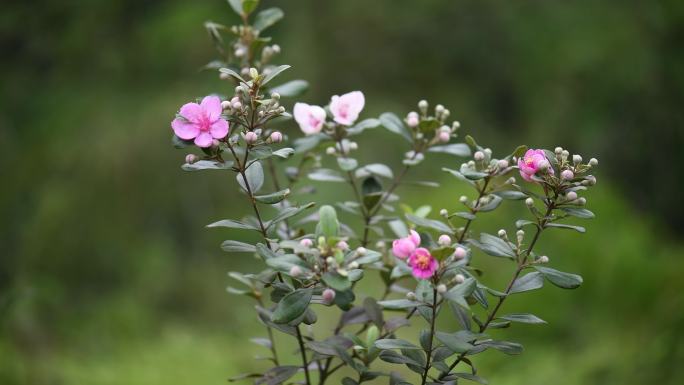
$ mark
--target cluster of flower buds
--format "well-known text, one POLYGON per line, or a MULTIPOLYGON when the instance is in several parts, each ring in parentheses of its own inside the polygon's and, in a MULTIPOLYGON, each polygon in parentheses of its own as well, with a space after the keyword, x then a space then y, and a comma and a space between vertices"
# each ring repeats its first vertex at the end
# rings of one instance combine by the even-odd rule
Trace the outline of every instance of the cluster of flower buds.
POLYGON ((344 156, 349 155, 350 152, 358 149, 358 143, 354 141, 351 141, 347 139, 342 139, 340 142, 336 143, 332 146, 326 148, 326 154, 331 155, 340 155, 344 156))
POLYGON ((418 104, 419 112, 413 111, 409 112, 405 118, 404 121, 409 128, 414 131, 414 134, 417 139, 424 139, 427 134, 432 134, 430 145, 438 143, 448 143, 460 126, 459 121, 453 121, 450 127, 446 122, 450 115, 450 111, 440 104, 436 105, 434 111, 434 115, 428 115, 428 109, 429 105, 427 101, 421 100, 418 104))

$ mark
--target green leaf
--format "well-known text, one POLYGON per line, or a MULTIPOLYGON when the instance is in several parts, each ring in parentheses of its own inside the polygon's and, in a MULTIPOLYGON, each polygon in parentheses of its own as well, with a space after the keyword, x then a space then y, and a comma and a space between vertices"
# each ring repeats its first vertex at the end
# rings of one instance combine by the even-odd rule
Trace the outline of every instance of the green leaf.
POLYGON ((564 207, 560 209, 565 212, 567 214, 576 217, 586 219, 590 219, 595 217, 594 213, 587 209, 582 208, 568 207, 564 207))
POLYGON ((317 169, 312 172, 308 174, 308 178, 315 181, 338 182, 346 182, 345 178, 335 170, 320 168, 322 169, 317 169))
POLYGON ((378 163, 370 164, 363 166, 356 170, 355 174, 356 178, 364 178, 373 175, 384 177, 390 179, 394 178, 392 170, 388 166, 378 163))
POLYGON ((311 300, 313 293, 313 288, 308 288, 304 289, 299 289, 285 295, 277 305, 275 310, 272 315, 271 319, 274 323, 283 324, 291 322, 304 314, 311 300))
POLYGON ((477 282, 474 278, 470 277, 465 280, 464 282, 453 287, 443 295, 449 300, 465 308, 469 307, 467 302, 465 298, 471 295, 477 286, 477 282))
POLYGON ((211 170, 222 170, 231 169, 234 163, 231 161, 220 162, 208 160, 201 160, 191 164, 187 163, 180 167, 185 171, 211 170))
POLYGON ((548 223, 543 227, 548 228, 554 228, 567 229, 574 230, 581 233, 585 233, 586 231, 585 227, 571 225, 556 223, 548 223))
POLYGON ((383 361, 390 363, 399 364, 409 364, 417 366, 421 366, 418 362, 412 359, 397 352, 390 350, 384 350, 379 354, 379 358, 383 361))
POLYGON ((377 303, 385 309, 392 310, 397 310, 401 309, 412 308, 424 305, 423 303, 406 299, 398 299, 394 300, 388 300, 380 301, 377 303))
POLYGON ((271 7, 273 8, 268 8, 261 11, 257 14, 253 23, 253 27, 257 30, 262 31, 269 27, 273 25, 284 17, 284 13, 281 9, 276 7, 271 7))
POLYGON ((256 252, 256 247, 250 244, 242 242, 231 240, 225 240, 221 245, 222 250, 229 252, 247 252, 252 253, 256 252))
POLYGON ((406 139, 407 141, 412 142, 411 135, 405 127, 403 123, 394 113, 387 112, 380 115, 379 119, 382 125, 387 129, 392 132, 400 135, 406 139))
POLYGON ((269 369, 264 375, 265 382, 256 381, 255 383, 266 385, 278 385, 284 383, 298 372, 300 368, 297 366, 276 366, 276 367, 269 369))
POLYGON ((537 226, 537 223, 529 220, 525 220, 521 219, 515 222, 516 228, 520 229, 521 228, 527 225, 532 225, 537 226))
POLYGON ((536 266, 535 269, 543 275, 547 279, 553 284, 561 288, 570 289, 574 289, 580 286, 583 282, 582 276, 575 274, 562 272, 548 267, 536 266))
POLYGON ((480 384, 487 385, 488 381, 476 375, 468 373, 453 373, 443 379, 444 380, 449 381, 453 381, 457 379, 457 378, 461 378, 480 383, 480 384))
POLYGON ((363 302, 363 306, 366 313, 370 319, 378 328, 382 328, 384 324, 384 320, 383 316, 382 309, 375 299, 372 297, 367 297, 363 302))
POLYGON ((260 231, 260 229, 256 227, 249 224, 234 220, 228 219, 224 219, 226 220, 221 220, 210 224, 205 227, 211 228, 218 227, 224 227, 236 229, 244 229, 249 230, 260 231))
POLYGON ((341 385, 359 385, 359 383, 353 379, 349 377, 344 377, 341 381, 341 385))
POLYGON ((278 93, 282 97, 294 97, 299 96, 303 94, 307 91, 309 87, 309 83, 304 80, 296 79, 298 80, 292 80, 272 88, 271 91, 273 93, 278 93))
POLYGON ((344 171, 350 171, 355 169, 358 165, 358 163, 356 159, 345 157, 338 157, 337 160, 338 166, 344 171))
POLYGON ((498 318, 514 322, 533 324, 546 324, 547 322, 536 316, 532 314, 526 313, 513 313, 515 314, 510 314, 499 317, 498 318))
MULTIPOLYGON (((250 167, 245 170, 245 176, 250 188, 252 194, 258 192, 263 185, 264 181, 264 176, 263 169, 261 163, 257 161, 253 163, 250 167)), ((236 176, 239 185, 246 191, 248 191, 245 181, 241 173, 236 176)))
POLYGON ((439 221, 423 218, 410 214, 406 214, 407 220, 417 225, 417 226, 429 228, 444 233, 451 234, 452 232, 451 228, 447 225, 439 221))
POLYGON ((515 253, 507 242, 500 238, 499 237, 484 233, 482 233, 480 237, 480 242, 476 245, 483 251, 488 254, 494 256, 515 259, 515 253))
POLYGON ((322 279, 325 284, 331 288, 337 291, 343 291, 347 290, 351 288, 351 283, 349 279, 338 274, 333 272, 327 272, 323 274, 322 279))
POLYGON ((293 266, 297 266, 301 267, 303 271, 307 272, 311 270, 307 265, 305 261, 299 257, 293 254, 286 254, 284 255, 280 255, 270 258, 265 261, 268 266, 278 271, 288 273, 293 266))
POLYGON ((367 129, 374 128, 381 124, 379 119, 372 118, 368 118, 347 129, 348 136, 358 135, 367 129))
POLYGON ((269 73, 261 82, 262 86, 268 83, 269 82, 281 73, 286 70, 290 68, 292 66, 286 65, 280 65, 280 66, 273 68, 269 73))
POLYGON ((479 146, 477 144, 473 137, 469 135, 466 135, 465 138, 466 143, 469 145, 472 150, 477 150, 479 146))
POLYGON ((442 247, 435 249, 431 250, 431 255, 435 258, 440 261, 454 254, 455 248, 453 247, 442 247))
POLYGON ((262 243, 258 243, 256 246, 256 250, 259 255, 265 260, 278 257, 279 255, 274 252, 265 245, 262 243))
POLYGON ((475 184, 473 181, 467 178, 459 171, 447 168, 442 168, 442 171, 448 172, 449 173, 461 181, 465 182, 470 185, 474 186, 475 184))
POLYGON ((467 351, 473 348, 474 346, 464 339, 464 335, 456 333, 448 333, 437 331, 434 336, 447 347, 451 350, 456 353, 462 353, 467 351))
POLYGON ((509 292, 509 294, 524 292, 534 290, 543 287, 543 276, 538 272, 532 272, 518 278, 514 283, 509 292))
POLYGON ((511 157, 514 157, 519 158, 523 156, 528 149, 528 147, 524 145, 521 145, 517 147, 511 155, 511 157))
POLYGON ((416 350, 423 350, 419 347, 405 340, 401 339, 381 339, 374 342, 376 343, 373 345, 378 348, 383 350, 388 349, 395 349, 416 350))
POLYGON ((285 199, 290 193, 290 189, 285 189, 280 191, 265 195, 255 196, 255 198, 258 202, 268 204, 273 204, 278 203, 285 199))
POLYGON ((242 9, 244 13, 248 15, 258 6, 259 0, 242 0, 242 9))
POLYGON ((470 157, 471 153, 470 149, 467 144, 459 143, 451 144, 439 146, 434 146, 429 148, 427 152, 441 153, 445 153, 461 157, 470 157))
POLYGON ((515 355, 519 354, 523 352, 523 345, 513 342, 505 341, 488 340, 477 344, 477 346, 485 346, 488 348, 492 348, 503 352, 510 355, 515 355))
POLYGON ((524 193, 519 191, 511 190, 503 190, 505 191, 500 191, 493 193, 504 199, 513 200, 519 200, 526 199, 528 196, 524 193))
POLYGON ((336 211, 333 206, 327 205, 323 205, 319 210, 319 225, 322 235, 328 238, 336 237, 339 233, 339 229, 340 227, 336 211))
POLYGON ((280 211, 277 216, 265 224, 265 228, 268 229, 274 224, 299 214, 305 210, 315 206, 315 202, 311 202, 304 205, 297 207, 288 207, 280 211))
POLYGON ((220 68, 218 72, 225 73, 241 82, 245 83, 245 81, 238 73, 233 70, 229 68, 220 68))
POLYGON ((272 153, 272 155, 282 158, 286 159, 294 155, 295 151, 293 148, 289 148, 285 147, 287 148, 282 148, 277 150, 272 153))
POLYGON ((487 195, 488 202, 486 204, 478 206, 477 211, 482 212, 487 212, 492 211, 495 209, 502 203, 503 199, 497 195, 487 195))

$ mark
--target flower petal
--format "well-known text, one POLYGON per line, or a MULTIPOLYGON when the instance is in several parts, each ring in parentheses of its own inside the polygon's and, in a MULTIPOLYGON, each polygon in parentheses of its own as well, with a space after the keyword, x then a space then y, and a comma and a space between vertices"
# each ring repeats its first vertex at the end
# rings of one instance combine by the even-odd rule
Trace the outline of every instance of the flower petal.
POLYGON ((212 135, 208 132, 201 132, 195 139, 194 143, 199 147, 206 148, 211 146, 213 141, 212 135))
POLYGON ((171 122, 171 126, 176 136, 181 139, 186 140, 194 139, 198 135, 200 131, 199 127, 195 124, 188 121, 182 118, 176 118, 171 122))
POLYGON ((202 109, 199 104, 195 103, 186 103, 180 108, 179 114, 186 119, 191 122, 199 122, 202 115, 202 109))
POLYGON ((208 117, 212 122, 218 119, 222 112, 221 102, 219 97, 212 95, 204 97, 200 105, 203 111, 208 117))
POLYGON ((212 137, 216 139, 221 139, 227 136, 229 132, 229 125, 227 121, 223 119, 219 119, 213 123, 210 128, 210 132, 212 137))

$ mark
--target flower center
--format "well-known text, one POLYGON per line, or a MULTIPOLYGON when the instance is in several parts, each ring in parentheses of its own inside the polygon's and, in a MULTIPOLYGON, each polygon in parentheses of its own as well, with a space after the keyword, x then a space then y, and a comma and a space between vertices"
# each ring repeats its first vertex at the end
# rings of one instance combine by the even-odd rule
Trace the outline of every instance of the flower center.
POLYGON ((313 127, 319 126, 320 120, 315 117, 314 115, 310 114, 309 117, 309 125, 313 127))
POLYGON ((534 158, 532 157, 525 157, 524 161, 527 166, 533 166, 534 164, 534 158))
POLYGON ((208 115, 206 114, 202 114, 199 118, 197 122, 197 124, 199 127, 201 131, 209 131, 211 127, 211 123, 212 123, 208 115))
POLYGON ((419 268, 424 270, 428 268, 429 267, 430 259, 428 256, 424 255, 418 255, 416 259, 416 264, 419 268))
POLYGON ((346 118, 348 115, 349 105, 345 103, 342 103, 339 107, 339 109, 338 114, 342 117, 346 118))

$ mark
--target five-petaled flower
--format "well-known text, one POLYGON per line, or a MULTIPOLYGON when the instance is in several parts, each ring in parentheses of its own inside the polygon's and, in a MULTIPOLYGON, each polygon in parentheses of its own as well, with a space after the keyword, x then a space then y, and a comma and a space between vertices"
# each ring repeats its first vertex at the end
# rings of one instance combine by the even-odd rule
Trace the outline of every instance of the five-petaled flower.
POLYGON ((403 238, 400 238, 393 241, 392 250, 395 256, 401 259, 405 259, 409 257, 420 244, 421 243, 421 239, 418 233, 414 230, 410 230, 410 234, 403 238))
POLYGON ((304 134, 311 135, 319 133, 322 128, 326 118, 326 113, 324 109, 318 106, 306 104, 307 103, 295 103, 293 110, 294 117, 304 134))
POLYGON ((171 126, 176 136, 181 139, 186 140, 193 140, 196 145, 203 148, 210 147, 215 139, 223 139, 229 134, 229 125, 227 121, 221 117, 222 110, 221 101, 218 96, 205 96, 200 104, 194 103, 187 103, 182 106, 179 113, 180 117, 178 117, 172 121, 171 126))
POLYGON ((353 91, 340 96, 333 96, 330 103, 330 110, 333 116, 334 121, 340 124, 349 126, 355 122, 365 105, 365 99, 363 93, 360 91, 353 91))
POLYGON ((431 278, 439 267, 439 263, 430 253, 426 248, 417 248, 410 256, 408 262, 409 265, 412 269, 413 276, 419 279, 427 279, 431 278))
POLYGON ((522 178, 530 182, 534 182, 532 177, 539 171, 546 168, 546 172, 550 175, 554 175, 554 171, 549 162, 544 151, 540 149, 529 149, 518 161, 518 165, 522 178))

